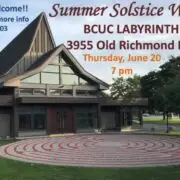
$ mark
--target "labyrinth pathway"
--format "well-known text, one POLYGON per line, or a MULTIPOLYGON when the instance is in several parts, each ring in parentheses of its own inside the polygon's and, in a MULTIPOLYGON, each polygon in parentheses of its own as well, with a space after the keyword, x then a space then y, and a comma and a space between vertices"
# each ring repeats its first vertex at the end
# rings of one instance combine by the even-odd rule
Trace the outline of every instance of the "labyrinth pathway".
POLYGON ((76 135, 72 136, 51 138, 43 138, 28 140, 19 141, 15 143, 10 144, 0 147, 0 156, 7 158, 23 161, 34 163, 50 164, 55 165, 81 166, 90 167, 123 167, 146 166, 152 166, 173 165, 180 164, 180 138, 176 137, 137 135, 76 135))

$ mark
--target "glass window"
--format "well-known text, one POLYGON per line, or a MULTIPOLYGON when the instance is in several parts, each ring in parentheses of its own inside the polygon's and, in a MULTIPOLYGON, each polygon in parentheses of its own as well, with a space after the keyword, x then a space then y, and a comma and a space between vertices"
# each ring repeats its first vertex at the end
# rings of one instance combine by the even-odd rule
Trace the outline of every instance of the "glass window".
POLYGON ((52 63, 53 64, 59 64, 60 62, 59 56, 56 56, 52 63))
POLYGON ((79 84, 79 80, 78 76, 69 74, 63 74, 61 75, 62 79, 62 84, 67 85, 78 85, 79 84))
POLYGON ((19 116, 19 129, 22 130, 26 130, 31 129, 31 124, 32 116, 29 114, 22 114, 20 115, 19 116))
POLYGON ((48 65, 44 68, 43 72, 50 72, 59 73, 59 66, 57 65, 48 65))
POLYGON ((60 96, 60 89, 50 89, 50 95, 59 96, 60 96))
POLYGON ((76 113, 76 124, 78 129, 87 129, 91 128, 90 129, 94 127, 95 117, 93 117, 92 113, 85 113, 81 112, 83 113, 76 113))
POLYGON ((27 83, 40 83, 40 74, 35 74, 37 75, 34 75, 22 80, 22 82, 27 83))
POLYGON ((32 95, 33 93, 33 89, 19 89, 20 93, 21 94, 28 95, 32 95))
POLYGON ((80 79, 80 85, 85 85, 89 84, 87 81, 81 78, 80 79))
POLYGON ((38 129, 41 130, 46 128, 46 126, 45 123, 46 125, 45 121, 46 123, 45 119, 45 115, 43 114, 35 114, 34 117, 34 129, 38 129))
POLYGON ((64 96, 72 96, 73 94, 73 90, 69 89, 70 90, 64 90, 66 89, 62 90, 61 91, 61 95, 64 96))
POLYGON ((59 79, 60 81, 59 74, 53 73, 43 73, 45 72, 41 73, 41 83, 48 84, 59 84, 59 79))
POLYGON ((46 90, 44 89, 34 89, 33 92, 33 94, 38 95, 45 95, 46 94, 46 90))
POLYGON ((74 71, 68 66, 61 66, 61 73, 63 73, 74 74, 74 71))

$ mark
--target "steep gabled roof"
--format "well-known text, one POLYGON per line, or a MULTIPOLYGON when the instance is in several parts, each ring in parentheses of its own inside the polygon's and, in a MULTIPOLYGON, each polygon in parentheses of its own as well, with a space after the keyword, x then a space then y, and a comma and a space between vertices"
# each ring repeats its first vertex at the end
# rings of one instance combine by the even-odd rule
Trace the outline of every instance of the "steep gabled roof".
POLYGON ((56 46, 46 17, 45 13, 42 13, 32 22, 13 40, 0 52, 0 75, 3 75, 4 78, 1 78, 1 85, 5 85, 6 86, 11 80, 11 82, 17 80, 20 84, 20 80, 27 77, 35 74, 39 72, 49 64, 51 60, 52 60, 60 53, 62 53, 67 60, 69 61, 72 66, 72 67, 78 74, 86 79, 88 79, 93 82, 99 84, 101 89, 105 89, 109 88, 109 85, 96 77, 89 73, 84 69, 70 52, 63 44, 57 47, 56 46), (37 59, 30 67, 26 72, 13 78, 6 76, 9 72, 14 66, 17 63, 24 57, 25 57, 28 52, 30 52, 32 46, 33 48, 33 46, 34 41, 38 38, 36 38, 39 30, 40 32, 40 25, 42 25, 42 22, 45 23, 50 38, 48 39, 53 42, 52 43, 51 50, 49 49, 47 53, 43 52, 44 54, 37 59))
POLYGON ((44 54, 38 59, 36 59, 38 60, 34 62, 27 71, 31 71, 35 70, 39 68, 54 55, 57 49, 59 49, 59 46, 57 46, 57 47, 51 50, 44 54))
POLYGON ((46 53, 42 56, 29 68, 27 72, 23 74, 12 79, 7 80, 4 84, 8 84, 8 81, 19 80, 23 79, 36 74, 43 70, 47 65, 53 61, 56 56, 60 53, 63 53, 65 57, 69 59, 70 64, 72 64, 73 68, 76 69, 76 70, 79 74, 87 79, 89 79, 94 82, 100 85, 100 89, 105 89, 109 88, 109 84, 108 84, 94 76, 86 71, 80 64, 76 59, 70 52, 62 43, 61 45, 60 45, 52 50, 46 53))
POLYGON ((21 60, 30 49, 33 42, 36 36, 36 33, 40 23, 44 16, 44 18, 51 36, 53 42, 55 47, 55 45, 54 40, 52 36, 51 32, 48 25, 45 13, 42 13, 36 18, 17 36, 0 52, 0 75, 2 75, 7 74, 10 69, 20 60, 21 60))
POLYGON ((48 64, 52 61, 54 57, 58 55, 58 54, 62 52, 66 57, 72 65, 76 71, 77 71, 86 78, 91 80, 106 87, 109 87, 109 85, 103 81, 94 76, 85 70, 81 65, 71 53, 62 43, 61 45, 51 51, 44 56, 44 58, 42 57, 38 60, 31 66, 29 70, 31 71, 35 69, 41 68, 41 70, 48 64))

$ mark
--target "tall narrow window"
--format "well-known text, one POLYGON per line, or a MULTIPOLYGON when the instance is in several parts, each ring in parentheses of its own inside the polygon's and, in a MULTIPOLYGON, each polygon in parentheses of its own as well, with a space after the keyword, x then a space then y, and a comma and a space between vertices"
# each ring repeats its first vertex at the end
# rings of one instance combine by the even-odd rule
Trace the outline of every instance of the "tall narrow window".
POLYGON ((19 129, 22 130, 28 130, 32 128, 31 122, 32 120, 32 116, 29 114, 23 114, 19 115, 19 129))
POLYGON ((46 125, 45 120, 45 115, 43 114, 34 114, 34 129, 41 130, 45 129, 46 125))

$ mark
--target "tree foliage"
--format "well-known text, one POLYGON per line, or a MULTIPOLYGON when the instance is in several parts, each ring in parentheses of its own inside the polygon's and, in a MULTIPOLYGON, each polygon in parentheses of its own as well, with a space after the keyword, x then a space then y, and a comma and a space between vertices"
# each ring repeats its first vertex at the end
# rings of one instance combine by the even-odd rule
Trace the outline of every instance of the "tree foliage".
POLYGON ((156 110, 166 112, 170 111, 172 112, 176 112, 180 113, 180 57, 170 57, 169 61, 160 66, 158 71, 154 71, 150 72, 142 77, 135 75, 134 77, 128 78, 120 78, 114 79, 114 81, 111 87, 110 92, 111 90, 111 95, 114 99, 125 98, 136 98, 141 97, 148 98, 149 100, 149 111, 153 112, 156 110))
POLYGON ((132 76, 134 77, 124 78, 122 78, 122 77, 114 79, 114 81, 112 85, 110 90, 111 92, 111 97, 115 99, 124 98, 134 98, 142 96, 140 94, 141 85, 140 87, 140 78, 141 80, 140 76, 136 75, 132 76))
POLYGON ((169 111, 179 111, 178 109, 180 105, 180 77, 180 57, 171 57, 169 61, 165 63, 161 66, 159 71, 153 71, 142 77, 140 83, 141 81, 141 92, 143 97, 149 98, 149 108, 150 110, 169 111))

